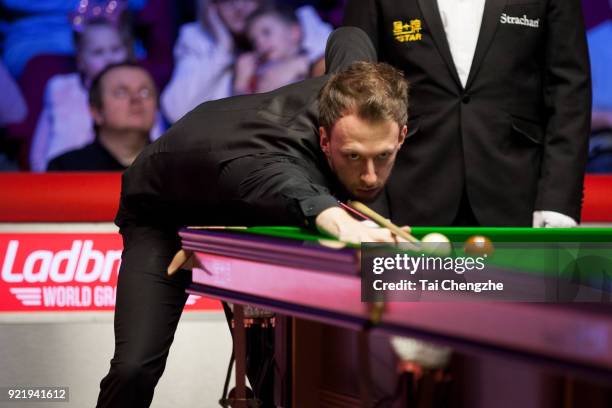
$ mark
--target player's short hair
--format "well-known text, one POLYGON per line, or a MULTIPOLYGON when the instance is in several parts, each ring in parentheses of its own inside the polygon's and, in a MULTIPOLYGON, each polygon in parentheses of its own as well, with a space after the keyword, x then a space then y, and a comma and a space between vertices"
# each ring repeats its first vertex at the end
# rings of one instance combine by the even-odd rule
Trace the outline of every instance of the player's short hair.
POLYGON ((355 114, 362 119, 373 122, 391 120, 395 122, 401 127, 407 124, 408 116, 408 95, 409 85, 402 72, 385 63, 361 62, 355 62, 345 70, 332 75, 320 91, 318 96, 319 108, 319 125, 329 131, 339 119, 350 114, 355 114))

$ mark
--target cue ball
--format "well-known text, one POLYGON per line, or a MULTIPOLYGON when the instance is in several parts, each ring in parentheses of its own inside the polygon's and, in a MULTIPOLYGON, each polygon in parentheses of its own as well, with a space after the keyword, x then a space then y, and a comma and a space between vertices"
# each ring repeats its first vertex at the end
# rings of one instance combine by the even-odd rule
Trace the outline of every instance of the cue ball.
POLYGON ((493 254, 494 250, 493 244, 492 244, 490 239, 484 236, 476 235, 478 236, 473 236, 467 239, 464 246, 464 250, 465 254, 473 256, 477 256, 481 257, 486 255, 489 256, 493 254))
POLYGON ((438 233, 429 233, 422 238, 421 242, 425 251, 430 255, 439 256, 443 257, 451 254, 451 245, 449 239, 445 235, 438 233))

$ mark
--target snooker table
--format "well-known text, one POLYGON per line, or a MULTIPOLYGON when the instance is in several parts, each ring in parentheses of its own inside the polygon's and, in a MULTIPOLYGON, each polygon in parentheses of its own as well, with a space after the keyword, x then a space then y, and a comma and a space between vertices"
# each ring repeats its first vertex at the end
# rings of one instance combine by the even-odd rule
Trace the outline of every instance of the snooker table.
MULTIPOLYGON (((560 372, 612 381, 612 308, 609 303, 559 303, 555 304, 494 302, 387 302, 382 309, 361 301, 361 281, 357 247, 342 244, 294 227, 225 227, 221 228, 187 228, 180 231, 184 249, 194 252, 199 266, 193 270, 193 282, 188 292, 244 305, 254 305, 289 317, 290 344, 283 345, 293 349, 287 360, 292 372, 292 406, 310 406, 295 403, 313 394, 309 388, 318 381, 315 374, 302 372, 326 370, 305 356, 321 350, 321 344, 312 349, 312 322, 359 332, 366 328, 372 332, 415 337, 451 347, 467 354, 501 356, 526 361, 560 372)), ((417 239, 431 232, 443 233, 453 242, 462 242, 472 235, 484 235, 499 247, 506 243, 521 243, 528 246, 543 243, 578 243, 612 245, 612 228, 541 229, 521 228, 478 228, 414 227, 411 232, 417 239)), ((501 257, 499 262, 506 267, 526 262, 515 255, 501 257)), ((546 273, 546 263, 541 261, 534 268, 540 273, 546 273)), ((321 398, 311 403, 325 406, 321 398)), ((326 384, 328 390, 340 385, 326 384)))

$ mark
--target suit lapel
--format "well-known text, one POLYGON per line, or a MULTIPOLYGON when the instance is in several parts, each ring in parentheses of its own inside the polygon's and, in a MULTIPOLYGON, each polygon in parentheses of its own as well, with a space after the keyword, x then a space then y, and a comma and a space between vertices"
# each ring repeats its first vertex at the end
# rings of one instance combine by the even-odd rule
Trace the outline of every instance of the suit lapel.
POLYGON ((480 32, 474 56, 465 89, 469 88, 474 79, 477 74, 480 67, 489 48, 499 24, 501 14, 506 4, 507 0, 486 0, 480 32))
POLYGON ((446 64, 453 79, 460 88, 462 87, 450 50, 439 11, 437 0, 418 0, 419 6, 429 29, 434 42, 446 64))

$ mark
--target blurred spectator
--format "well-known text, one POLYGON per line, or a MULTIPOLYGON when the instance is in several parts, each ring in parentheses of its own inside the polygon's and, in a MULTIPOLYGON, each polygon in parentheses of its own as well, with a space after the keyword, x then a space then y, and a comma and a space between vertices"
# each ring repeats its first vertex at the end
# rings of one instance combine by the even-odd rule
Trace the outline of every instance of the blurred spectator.
MULTIPOLYGON (((78 26, 79 31, 75 32, 75 43, 77 47, 77 68, 79 72, 52 77, 46 86, 44 106, 33 137, 30 153, 30 168, 34 171, 44 171, 50 160, 67 151, 84 146, 94 140, 94 132, 90 113, 87 102, 87 91, 93 78, 108 65, 132 59, 131 50, 131 38, 127 30, 121 30, 105 18, 94 18, 78 26)), ((151 137, 156 138, 161 134, 164 125, 158 124, 151 137)))
POLYGON ((225 97, 231 95, 231 67, 234 62, 236 49, 240 47, 246 18, 259 6, 259 0, 199 0, 198 21, 183 25, 180 29, 179 37, 174 49, 175 67, 171 80, 163 92, 161 98, 162 112, 173 123, 190 110, 202 102, 225 97))
MULTIPOLYGON (((162 94, 161 103, 163 112, 172 123, 202 102, 232 96, 233 67, 238 54, 249 46, 244 42, 246 21, 249 15, 259 7, 263 1, 253 0, 200 0, 199 18, 197 22, 185 24, 180 30, 179 38, 175 47, 175 67, 171 81, 162 94)), ((331 31, 331 26, 323 22, 312 7, 304 6, 296 11, 303 31, 303 48, 311 63, 323 57, 327 37, 331 31)))
POLYGON ((238 57, 235 67, 234 94, 242 94, 267 92, 307 77, 310 63, 308 57, 302 50, 302 33, 299 21, 292 9, 273 7, 264 7, 255 11, 247 20, 246 32, 249 39, 254 48, 253 52, 245 52, 238 57))
POLYGON ((5 137, 4 127, 9 124, 19 122, 24 119, 27 113, 27 107, 25 101, 17 84, 4 65, 0 62, 0 88, 2 92, 0 95, 0 171, 17 170, 17 165, 14 160, 6 154, 8 150, 14 150, 9 148, 8 143, 5 137))
MULTIPOLYGON (((68 18, 69 13, 76 9, 80 5, 80 0, 37 0, 33 1, 15 0, 0 0, 0 6, 3 12, 1 18, 5 23, 3 28, 4 42, 4 52, 3 59, 9 70, 15 78, 19 77, 28 60, 39 54, 50 54, 73 55, 74 51, 71 22, 68 18)), ((128 0, 130 10, 137 11, 144 7, 148 0, 128 0)), ((88 0, 90 6, 101 1, 88 0)))
MULTIPOLYGON (((590 144, 589 161, 587 167, 587 172, 612 172, 612 45, 612 19, 609 18, 591 29, 587 34, 591 64, 593 92, 592 133, 590 144)), ((612 0, 609 0, 608 16, 612 15, 612 0)))
POLYGON ((80 149, 67 152, 49 162, 48 171, 110 171, 123 170, 129 166, 149 141, 149 134, 154 124, 157 108, 158 94, 152 77, 144 68, 130 63, 122 63, 109 66, 94 79, 89 94, 90 109, 96 125, 96 138, 92 143, 80 149))

